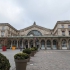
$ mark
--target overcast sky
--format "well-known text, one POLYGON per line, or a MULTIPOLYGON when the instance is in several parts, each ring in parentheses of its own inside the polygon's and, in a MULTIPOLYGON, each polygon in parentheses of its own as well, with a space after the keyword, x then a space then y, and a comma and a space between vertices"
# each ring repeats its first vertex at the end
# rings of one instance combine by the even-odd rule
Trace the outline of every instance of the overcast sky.
POLYGON ((66 20, 70 20, 70 0, 0 0, 0 23, 8 23, 10 24, 17 29, 22 29, 32 25, 34 21, 35 21, 37 25, 48 28, 53 29, 57 21, 66 20))

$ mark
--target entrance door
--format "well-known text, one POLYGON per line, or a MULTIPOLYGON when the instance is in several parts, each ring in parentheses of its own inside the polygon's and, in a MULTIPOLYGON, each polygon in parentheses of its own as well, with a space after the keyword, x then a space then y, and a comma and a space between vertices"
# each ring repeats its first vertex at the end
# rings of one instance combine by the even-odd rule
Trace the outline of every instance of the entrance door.
POLYGON ((31 40, 30 42, 30 46, 32 49, 33 45, 33 40, 31 40))
POLYGON ((62 40, 62 49, 67 49, 66 40, 64 40, 66 39, 62 40))
POLYGON ((25 48, 28 48, 28 41, 26 39, 25 44, 25 48))
POLYGON ((69 51, 70 49, 70 39, 69 41, 69 51))
POLYGON ((57 41, 55 40, 53 40, 53 49, 57 49, 57 41))
POLYGON ((42 45, 41 49, 45 49, 45 47, 46 46, 42 45))
POLYGON ((41 42, 41 49, 45 49, 45 41, 43 39, 41 42))
POLYGON ((51 41, 49 40, 47 40, 47 49, 51 49, 51 41))
POLYGON ((38 49, 39 47, 39 40, 36 40, 35 44, 38 49))

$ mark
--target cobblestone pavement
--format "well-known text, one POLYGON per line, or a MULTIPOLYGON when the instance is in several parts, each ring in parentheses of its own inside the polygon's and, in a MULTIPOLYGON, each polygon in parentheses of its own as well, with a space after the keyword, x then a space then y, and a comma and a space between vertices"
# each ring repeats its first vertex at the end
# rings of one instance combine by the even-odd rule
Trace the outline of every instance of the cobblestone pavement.
POLYGON ((35 56, 36 57, 32 57, 30 62, 29 62, 27 66, 27 70, 70 70, 70 50, 48 50, 44 51, 46 50, 42 50, 38 52, 37 53, 35 56), (32 66, 32 64, 33 64, 33 65, 32 66))
MULTIPOLYGON (((40 50, 40 51, 36 53, 34 57, 31 57, 30 62, 27 63, 27 69, 25 70, 70 70, 70 50, 40 50)), ((15 67, 15 65, 13 55, 18 52, 21 52, 18 50, 14 51, 10 51, 10 50, 6 52, 1 52, 4 54, 9 58, 12 68, 11 66, 11 70, 16 70, 15 67)))

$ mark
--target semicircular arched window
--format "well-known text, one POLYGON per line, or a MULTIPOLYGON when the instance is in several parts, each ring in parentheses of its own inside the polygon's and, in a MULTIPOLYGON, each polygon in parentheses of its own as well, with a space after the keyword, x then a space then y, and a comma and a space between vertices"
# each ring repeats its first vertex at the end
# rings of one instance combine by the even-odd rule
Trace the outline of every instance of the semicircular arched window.
POLYGON ((36 30, 34 30, 30 31, 27 35, 28 36, 42 36, 42 33, 40 31, 36 30))

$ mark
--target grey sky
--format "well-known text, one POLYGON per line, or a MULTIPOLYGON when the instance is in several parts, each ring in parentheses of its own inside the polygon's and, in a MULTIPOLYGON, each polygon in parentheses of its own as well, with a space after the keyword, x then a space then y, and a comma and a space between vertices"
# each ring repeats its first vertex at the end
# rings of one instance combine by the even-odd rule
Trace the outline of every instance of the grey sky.
POLYGON ((0 23, 4 23, 2 22, 7 23, 9 23, 17 29, 22 29, 32 25, 34 21, 35 21, 37 25, 52 29, 55 25, 57 21, 64 20, 70 20, 70 0, 0 0, 0 23))

